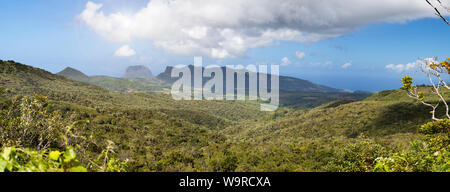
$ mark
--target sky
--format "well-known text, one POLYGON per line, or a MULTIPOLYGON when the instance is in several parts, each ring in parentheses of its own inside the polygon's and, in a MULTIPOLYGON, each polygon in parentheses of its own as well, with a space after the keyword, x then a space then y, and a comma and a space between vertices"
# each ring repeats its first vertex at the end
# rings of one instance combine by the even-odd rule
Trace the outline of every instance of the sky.
POLYGON ((77 69, 89 75, 104 75, 120 77, 128 66, 137 65, 146 65, 156 74, 161 73, 168 65, 193 64, 193 56, 204 56, 204 65, 215 64, 224 65, 279 64, 281 74, 300 78, 339 89, 377 91, 401 87, 400 79, 404 74, 412 75, 418 79, 419 83, 425 81, 414 65, 418 58, 436 57, 440 60, 450 57, 449 38, 450 27, 442 22, 424 0, 282 0, 217 0, 213 1, 195 0, 174 1, 170 0, 132 0, 128 1, 114 0, 73 0, 69 1, 53 0, 0 0, 0 60, 12 60, 56 73, 69 66, 77 69))

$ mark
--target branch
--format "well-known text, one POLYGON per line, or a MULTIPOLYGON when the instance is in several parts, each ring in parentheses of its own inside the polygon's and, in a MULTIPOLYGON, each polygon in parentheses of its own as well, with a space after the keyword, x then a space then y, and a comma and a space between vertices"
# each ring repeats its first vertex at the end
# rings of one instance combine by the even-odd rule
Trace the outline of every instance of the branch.
POLYGON ((442 8, 446 9, 449 13, 450 12, 450 8, 446 6, 444 6, 442 2, 440 1, 442 0, 437 0, 442 8))
MULTIPOLYGON (((449 25, 450 25, 450 23, 440 12, 429 0, 426 0, 427 3, 434 9, 436 13, 435 14, 440 17, 443 21, 449 25)), ((448 12, 449 10, 450 9, 442 5, 442 2, 439 0, 436 0, 440 3, 441 7, 445 8, 448 12)))
POLYGON ((418 95, 417 88, 418 87, 414 87, 411 91, 411 89, 407 91, 407 95, 412 98, 416 100, 421 102, 424 105, 431 107, 433 110, 431 112, 432 116, 432 120, 437 121, 439 120, 435 115, 437 107, 439 106, 439 102, 435 105, 429 104, 431 103, 427 103, 423 100, 420 100, 418 95))
POLYGON ((441 82, 438 83, 436 87, 436 85, 433 80, 430 74, 431 73, 427 73, 428 78, 433 87, 434 90, 436 95, 437 95, 444 104, 446 108, 446 114, 447 118, 449 118, 450 119, 449 111, 449 107, 442 95, 439 91, 440 86, 441 82))

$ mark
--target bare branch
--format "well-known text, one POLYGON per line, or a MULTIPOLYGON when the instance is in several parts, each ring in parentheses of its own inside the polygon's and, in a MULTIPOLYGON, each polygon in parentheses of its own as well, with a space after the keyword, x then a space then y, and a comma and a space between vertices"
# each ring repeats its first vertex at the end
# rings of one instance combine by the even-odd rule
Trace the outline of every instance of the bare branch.
POLYGON ((444 104, 446 108, 446 114, 447 118, 449 118, 450 119, 449 111, 449 107, 447 103, 446 102, 446 101, 442 95, 439 90, 441 82, 439 80, 439 84, 438 82, 437 87, 433 80, 430 74, 431 73, 427 73, 427 76, 429 80, 433 87, 435 93, 440 99, 444 104))
POLYGON ((423 100, 421 100, 419 96, 417 91, 417 87, 412 88, 414 89, 410 89, 407 91, 407 95, 412 98, 416 100, 421 102, 424 105, 428 106, 432 108, 431 115, 432 113, 432 120, 438 121, 439 119, 435 117, 437 107, 439 106, 439 102, 435 105, 433 105, 429 103, 427 103, 423 100))
POLYGON ((442 8, 448 11, 449 12, 450 12, 450 8, 446 6, 444 6, 441 0, 437 0, 442 8))
MULTIPOLYGON (((440 17, 443 21, 449 25, 450 25, 450 23, 440 12, 429 0, 424 0, 435 10, 435 14, 440 17)), ((441 6, 442 7, 448 11, 450 12, 448 7, 444 6, 440 0, 437 0, 441 6)))

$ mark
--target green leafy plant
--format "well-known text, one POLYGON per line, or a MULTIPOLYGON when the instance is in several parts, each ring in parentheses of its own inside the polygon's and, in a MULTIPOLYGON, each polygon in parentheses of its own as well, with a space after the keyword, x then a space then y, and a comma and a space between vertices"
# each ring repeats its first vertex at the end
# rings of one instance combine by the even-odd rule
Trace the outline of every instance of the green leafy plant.
POLYGON ((423 125, 421 127, 419 130, 420 133, 427 134, 447 133, 449 133, 450 131, 450 119, 441 119, 441 120, 430 122, 423 125))
POLYGON ((77 159, 76 154, 72 148, 68 148, 65 152, 53 151, 48 154, 45 150, 39 151, 30 149, 26 149, 13 147, 6 147, 1 150, 0 163, 0 172, 86 172, 87 170, 77 159))
POLYGON ((402 151, 395 153, 389 157, 380 157, 376 159, 376 164, 373 171, 378 172, 450 172, 450 152, 449 154, 450 147, 450 143, 449 136, 448 135, 444 136, 431 136, 427 137, 423 140, 413 141, 409 150, 407 151, 402 151))

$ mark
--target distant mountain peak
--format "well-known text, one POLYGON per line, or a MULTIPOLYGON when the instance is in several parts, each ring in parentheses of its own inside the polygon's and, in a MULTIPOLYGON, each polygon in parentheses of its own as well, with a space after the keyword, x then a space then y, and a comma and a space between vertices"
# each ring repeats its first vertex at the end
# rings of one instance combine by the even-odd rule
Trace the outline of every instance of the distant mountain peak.
POLYGON ((152 78, 154 77, 150 69, 145 66, 141 65, 137 65, 135 66, 131 66, 127 68, 125 74, 124 73, 124 78, 152 78))
POLYGON ((87 81, 89 77, 80 71, 76 69, 70 67, 66 67, 65 69, 58 73, 57 74, 73 80, 83 81, 87 81))

